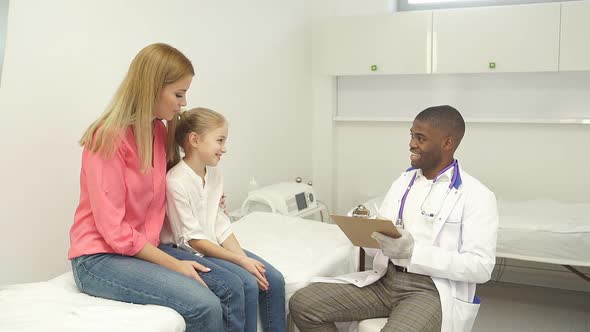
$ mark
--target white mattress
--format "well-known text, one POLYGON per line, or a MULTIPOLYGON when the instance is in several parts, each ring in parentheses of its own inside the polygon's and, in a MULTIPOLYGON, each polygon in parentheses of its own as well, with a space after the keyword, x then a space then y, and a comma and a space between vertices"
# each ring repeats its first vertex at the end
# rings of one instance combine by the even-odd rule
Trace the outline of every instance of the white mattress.
POLYGON ((79 292, 74 282, 72 273, 69 272, 46 282, 32 283, 8 286, 0 289, 0 332, 17 331, 21 332, 28 331, 91 331, 102 332, 106 331, 119 332, 139 331, 152 332, 180 332, 185 330, 185 324, 183 318, 176 312, 170 308, 152 305, 136 305, 93 297, 79 292))
MULTIPOLYGON (((46 282, 32 283, 7 286, 0 289, 0 332, 15 331, 108 331, 117 332, 121 331, 166 332, 184 331, 185 325, 181 316, 170 308, 151 305, 137 305, 97 298, 79 292, 74 282, 72 274, 69 272, 46 282)), ((336 225, 266 213, 256 213, 247 216, 233 224, 235 234, 243 247, 262 257, 282 272, 286 282, 286 301, 297 290, 307 285, 313 276, 334 276, 358 270, 358 253, 336 225)))
POLYGON ((266 213, 253 213, 239 220, 232 226, 235 234, 242 247, 260 256, 281 271, 285 279, 286 287, 286 300, 288 301, 295 291, 309 284, 311 278, 318 276, 337 276, 358 270, 358 248, 354 248, 348 239, 336 225, 266 213))
POLYGON ((515 202, 499 200, 498 204, 500 217, 500 226, 498 234, 497 256, 502 257, 557 264, 580 266, 590 266, 590 204, 586 203, 570 204, 561 203, 550 200, 538 200, 515 202))

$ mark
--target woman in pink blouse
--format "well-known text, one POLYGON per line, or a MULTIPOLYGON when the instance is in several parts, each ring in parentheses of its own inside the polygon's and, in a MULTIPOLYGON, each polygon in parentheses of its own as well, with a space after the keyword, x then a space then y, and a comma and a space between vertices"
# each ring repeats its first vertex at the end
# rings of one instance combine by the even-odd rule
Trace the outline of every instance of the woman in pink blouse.
POLYGON ((80 181, 80 199, 70 233, 71 246, 67 257, 71 260, 75 281, 81 291, 95 296, 132 303, 161 305, 172 308, 182 315, 186 323, 186 331, 223 331, 223 308, 231 296, 232 290, 206 274, 210 269, 196 262, 179 249, 160 246, 159 238, 165 215, 166 185, 166 128, 161 120, 175 121, 176 115, 186 103, 185 96, 194 75, 193 65, 180 51, 166 44, 153 44, 141 50, 131 64, 128 72, 107 109, 85 132, 80 142, 83 147, 80 181))

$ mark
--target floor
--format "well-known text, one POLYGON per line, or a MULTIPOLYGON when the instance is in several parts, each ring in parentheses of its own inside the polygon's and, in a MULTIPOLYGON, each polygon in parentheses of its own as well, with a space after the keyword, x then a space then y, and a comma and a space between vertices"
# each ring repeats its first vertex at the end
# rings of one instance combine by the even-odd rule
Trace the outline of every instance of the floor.
POLYGON ((590 293, 584 292, 506 283, 491 282, 478 286, 478 294, 483 301, 474 327, 472 332, 496 332, 500 331, 531 332, 590 332, 590 293))

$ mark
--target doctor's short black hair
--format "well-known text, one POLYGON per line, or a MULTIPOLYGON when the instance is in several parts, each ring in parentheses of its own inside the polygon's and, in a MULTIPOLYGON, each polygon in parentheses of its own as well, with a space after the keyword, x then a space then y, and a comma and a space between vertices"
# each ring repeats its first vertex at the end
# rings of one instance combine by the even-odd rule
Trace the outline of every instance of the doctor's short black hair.
POLYGON ((463 118, 459 111, 451 106, 447 105, 440 105, 427 108, 418 114, 414 120, 427 121, 431 123, 433 127, 441 129, 447 132, 449 136, 453 136, 457 141, 457 146, 458 146, 465 133, 465 123, 463 118))

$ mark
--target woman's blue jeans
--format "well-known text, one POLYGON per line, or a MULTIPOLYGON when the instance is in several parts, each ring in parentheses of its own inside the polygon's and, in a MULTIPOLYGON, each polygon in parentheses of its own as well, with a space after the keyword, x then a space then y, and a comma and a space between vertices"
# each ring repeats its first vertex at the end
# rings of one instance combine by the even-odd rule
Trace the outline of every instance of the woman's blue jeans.
POLYGON ((181 260, 192 260, 212 269, 208 272, 199 274, 208 286, 208 289, 195 280, 155 264, 131 257, 114 254, 97 254, 78 257, 72 260, 72 264, 75 281, 81 291, 91 295, 131 303, 160 305, 172 308, 182 315, 186 323, 186 332, 199 331, 256 331, 257 308, 256 301, 260 303, 262 323, 265 331, 285 331, 285 307, 284 280, 281 274, 269 264, 251 253, 247 252, 250 257, 260 260, 266 267, 266 276, 270 284, 269 291, 259 291, 254 276, 233 263, 209 257, 204 258, 171 246, 161 245, 160 249, 174 257, 181 260))
POLYGON ((206 331, 216 332, 224 331, 224 326, 222 309, 223 301, 232 295, 223 288, 223 284, 211 278, 207 278, 205 273, 200 275, 204 279, 211 289, 207 288, 195 280, 163 267, 137 258, 113 254, 94 254, 82 256, 72 259, 73 275, 78 288, 83 292, 94 296, 131 303, 160 305, 174 309, 184 318, 187 332, 206 331), (223 296, 218 296, 210 290, 219 289, 228 293, 223 296))
POLYGON ((270 285, 269 289, 265 291, 259 289, 256 279, 252 274, 236 264, 221 259, 210 257, 204 257, 209 261, 232 274, 240 278, 244 288, 245 302, 245 332, 257 332, 258 307, 260 310, 260 318, 265 332, 282 332, 286 331, 285 297, 285 284, 283 276, 279 271, 270 264, 251 252, 245 250, 247 256, 257 260, 265 265, 265 275, 270 285))

